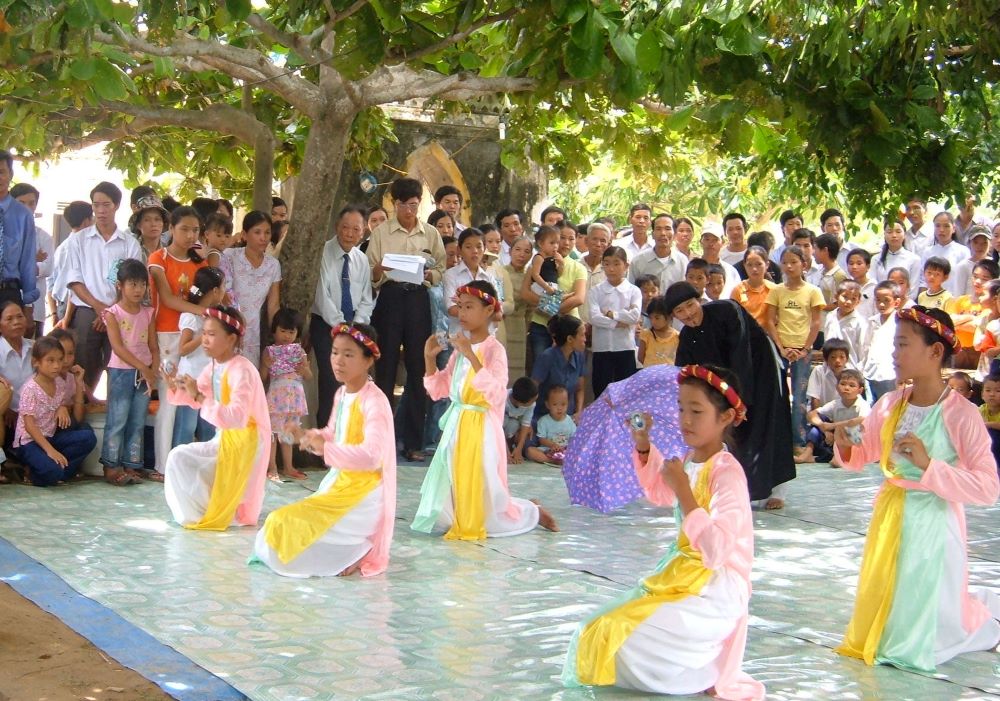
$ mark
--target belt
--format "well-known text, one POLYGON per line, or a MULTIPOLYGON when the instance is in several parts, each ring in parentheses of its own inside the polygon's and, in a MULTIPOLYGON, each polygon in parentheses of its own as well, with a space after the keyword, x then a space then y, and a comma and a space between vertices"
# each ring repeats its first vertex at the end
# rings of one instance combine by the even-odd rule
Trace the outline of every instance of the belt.
POLYGON ((391 286, 394 288, 400 289, 406 291, 411 291, 423 289, 426 289, 425 285, 395 281, 387 281, 382 286, 383 288, 391 286))

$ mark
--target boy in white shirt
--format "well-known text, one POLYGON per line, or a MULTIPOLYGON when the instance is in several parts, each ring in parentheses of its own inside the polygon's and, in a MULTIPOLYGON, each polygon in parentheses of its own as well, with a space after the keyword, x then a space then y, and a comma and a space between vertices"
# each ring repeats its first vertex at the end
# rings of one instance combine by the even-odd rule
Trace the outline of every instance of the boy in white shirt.
POLYGON ((877 312, 868 319, 868 344, 862 363, 863 376, 868 381, 872 396, 872 404, 882 395, 896 388, 896 374, 892 357, 894 350, 895 314, 901 303, 906 298, 901 286, 889 280, 884 280, 876 286, 874 295, 877 312))
POLYGON ((832 447, 834 430, 841 426, 846 427, 859 426, 870 412, 870 406, 860 396, 864 386, 863 377, 857 369, 847 368, 839 373, 837 385, 837 398, 809 412, 807 419, 812 426, 807 436, 807 446, 805 451, 796 457, 796 462, 812 462, 829 463, 833 457, 832 447))
POLYGON ((814 368, 811 373, 808 381, 807 390, 811 409, 815 409, 833 400, 837 397, 838 378, 841 371, 847 368, 849 364, 849 347, 846 341, 839 339, 833 339, 825 342, 822 348, 824 363, 814 368))
POLYGON ((848 353, 849 363, 852 367, 859 368, 861 359, 867 344, 868 320, 862 317, 857 308, 860 301, 861 290, 860 285, 852 280, 845 280, 838 285, 836 298, 837 310, 828 314, 824 327, 824 336, 825 340, 842 339, 848 343, 849 348, 848 353))

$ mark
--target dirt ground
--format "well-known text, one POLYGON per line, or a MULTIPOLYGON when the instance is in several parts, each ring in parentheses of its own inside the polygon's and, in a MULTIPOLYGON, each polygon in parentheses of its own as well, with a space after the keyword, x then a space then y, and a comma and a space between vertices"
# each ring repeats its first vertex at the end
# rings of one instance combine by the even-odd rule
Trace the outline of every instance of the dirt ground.
POLYGON ((172 697, 134 671, 123 667, 54 616, 44 611, 5 584, 0 583, 0 697, 0 701, 169 701, 172 697))

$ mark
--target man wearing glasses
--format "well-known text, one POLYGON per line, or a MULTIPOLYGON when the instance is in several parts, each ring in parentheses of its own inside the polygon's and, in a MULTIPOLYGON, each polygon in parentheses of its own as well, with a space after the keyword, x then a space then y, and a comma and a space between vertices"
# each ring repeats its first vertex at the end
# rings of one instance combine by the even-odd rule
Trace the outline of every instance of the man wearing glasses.
POLYGON ((423 383, 424 367, 423 348, 431 332, 431 313, 428 287, 440 283, 445 267, 446 254, 439 232, 433 227, 418 220, 417 213, 422 195, 422 184, 413 178, 399 178, 389 186, 395 213, 372 231, 367 256, 372 272, 372 283, 378 293, 371 321, 378 334, 381 357, 375 368, 376 382, 394 406, 394 387, 401 346, 406 370, 406 400, 401 420, 404 458, 418 463, 426 458, 423 452, 423 435, 427 398, 423 383), (404 283, 389 279, 382 264, 385 254, 399 254, 423 256, 427 259, 423 284, 404 283))

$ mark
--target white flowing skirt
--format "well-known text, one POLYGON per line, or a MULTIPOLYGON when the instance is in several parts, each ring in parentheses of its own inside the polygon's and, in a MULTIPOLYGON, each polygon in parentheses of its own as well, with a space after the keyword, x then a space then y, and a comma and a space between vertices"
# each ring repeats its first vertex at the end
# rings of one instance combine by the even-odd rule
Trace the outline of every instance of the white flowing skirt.
MULTIPOLYGON (((381 521, 384 507, 383 486, 380 482, 375 488, 364 497, 357 505, 334 524, 312 544, 290 562, 284 564, 273 549, 268 545, 265 535, 266 526, 257 533, 254 548, 254 556, 281 576, 298 578, 336 576, 362 559, 371 549, 381 521)), ((317 494, 326 494, 336 480, 336 471, 331 471, 318 488, 317 494)))
MULTIPOLYGON (((504 488, 497 470, 493 468, 502 458, 497 453, 498 438, 493 425, 487 419, 483 439, 483 459, 485 488, 486 492, 485 517, 485 526, 488 537, 501 537, 518 535, 531 531, 538 525, 539 517, 538 506, 531 501, 510 496, 508 490, 504 488), (520 518, 514 519, 506 514, 510 500, 521 507, 520 518)), ((454 492, 452 499, 445 502, 438 518, 435 530, 446 531, 451 528, 454 518, 454 492)), ((439 446, 437 450, 455 451, 456 433, 446 445, 439 446)), ((502 436, 498 444, 503 445, 502 436)))
MULTIPOLYGON (((197 523, 201 520, 207 510, 216 473, 222 431, 218 430, 213 439, 207 442, 199 442, 178 446, 172 449, 168 455, 165 468, 164 495, 175 521, 184 526, 197 523)), ((260 456, 263 444, 258 440, 258 447, 250 464, 255 466, 260 456)), ((233 525, 237 525, 234 514, 233 525)))
POLYGON ((699 693, 715 685, 719 676, 726 641, 734 632, 741 619, 747 615, 748 595, 746 582, 735 573, 722 568, 714 572, 699 595, 663 604, 634 630, 616 654, 616 686, 652 693, 682 695, 699 693))

